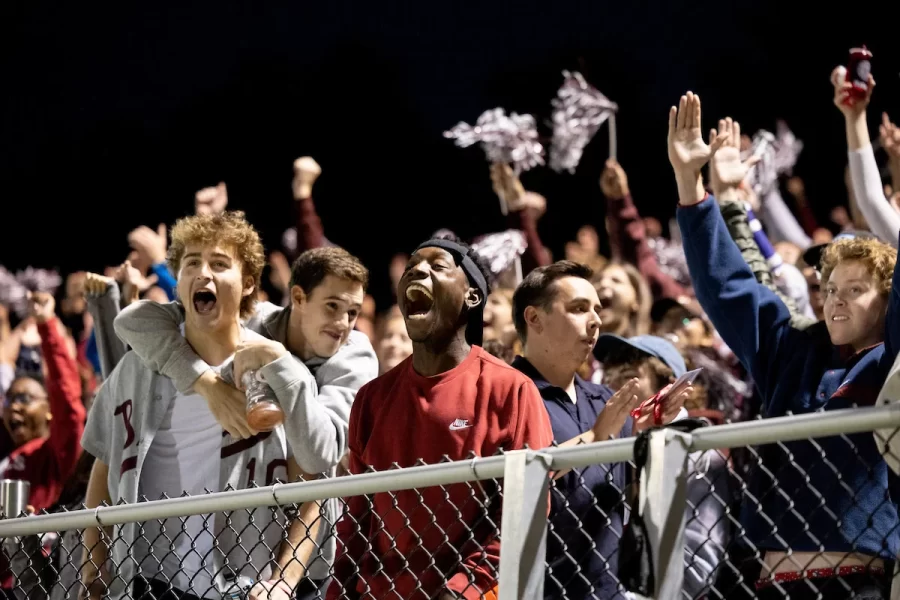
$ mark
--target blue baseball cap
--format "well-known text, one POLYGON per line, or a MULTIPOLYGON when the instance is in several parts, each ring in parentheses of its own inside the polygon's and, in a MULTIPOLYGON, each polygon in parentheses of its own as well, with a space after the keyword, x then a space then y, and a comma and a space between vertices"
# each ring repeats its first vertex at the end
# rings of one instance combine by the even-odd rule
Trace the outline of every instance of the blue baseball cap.
POLYGON ((677 348, 669 341, 661 337, 650 335, 643 335, 626 338, 611 334, 602 334, 599 338, 594 350, 595 357, 603 364, 607 359, 617 355, 629 348, 636 351, 640 354, 657 358, 672 370, 675 377, 679 377, 687 371, 684 360, 677 348))

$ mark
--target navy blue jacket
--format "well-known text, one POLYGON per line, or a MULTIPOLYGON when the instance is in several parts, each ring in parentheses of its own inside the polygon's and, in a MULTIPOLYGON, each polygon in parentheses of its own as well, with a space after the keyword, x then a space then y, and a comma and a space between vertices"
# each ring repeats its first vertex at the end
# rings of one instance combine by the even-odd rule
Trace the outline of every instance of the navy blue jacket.
MULTIPOLYGON (((549 567, 545 582, 545 596, 546 600, 564 598, 571 600, 606 600, 623 598, 618 591, 618 545, 622 535, 625 509, 623 493, 626 485, 627 463, 594 465, 573 470, 556 481, 551 494, 551 510, 546 552, 549 567)), ((576 403, 572 402, 565 390, 551 384, 524 358, 519 355, 511 365, 533 380, 542 397, 550 419, 555 443, 562 443, 591 429, 613 392, 608 386, 593 384, 575 375, 576 403)), ((625 438, 631 436, 632 422, 629 418, 620 435, 625 438)))
MULTIPOLYGON (((773 292, 758 283, 726 228, 715 199, 710 197, 696 206, 678 208, 678 219, 688 266, 698 300, 722 337, 750 373, 762 397, 764 417, 873 405, 900 347, 900 269, 895 268, 885 331, 885 342, 849 357, 831 343, 824 322, 802 331, 791 328, 789 310, 773 292)), ((743 499, 741 519, 751 543, 763 550, 859 552, 893 559, 900 549, 897 497, 891 497, 890 487, 896 482, 877 449, 871 432, 762 447, 761 462, 743 499)))

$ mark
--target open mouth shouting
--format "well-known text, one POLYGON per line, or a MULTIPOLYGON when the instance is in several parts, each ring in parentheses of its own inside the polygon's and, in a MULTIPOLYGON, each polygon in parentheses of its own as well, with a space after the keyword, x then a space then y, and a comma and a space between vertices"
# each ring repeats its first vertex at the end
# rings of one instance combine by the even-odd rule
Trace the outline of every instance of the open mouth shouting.
POLYGON ((14 435, 25 425, 25 421, 24 417, 18 414, 13 414, 10 418, 9 422, 9 426, 10 432, 14 435))
POLYGON ((205 316, 212 314, 216 306, 217 302, 216 294, 212 291, 208 289, 201 289, 195 291, 192 298, 193 305, 195 310, 198 315, 205 316))
POLYGON ((414 281, 407 286, 405 296, 405 303, 406 315, 408 319, 421 319, 426 317, 433 307, 434 301, 432 292, 424 285, 414 281))

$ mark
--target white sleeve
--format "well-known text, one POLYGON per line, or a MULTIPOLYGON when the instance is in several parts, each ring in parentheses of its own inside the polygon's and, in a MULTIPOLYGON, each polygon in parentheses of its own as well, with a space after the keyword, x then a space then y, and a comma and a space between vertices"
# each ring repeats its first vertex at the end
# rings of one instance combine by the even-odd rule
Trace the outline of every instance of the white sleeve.
POLYGON ((762 202, 763 210, 759 216, 766 228, 767 233, 774 244, 783 241, 792 243, 804 250, 811 245, 811 241, 782 197, 776 185, 772 190, 764 195, 762 202))
POLYGON ((851 179, 854 193, 859 208, 872 232, 882 240, 896 247, 900 228, 900 215, 886 199, 881 178, 875 158, 873 147, 869 145, 854 151, 848 151, 851 179))

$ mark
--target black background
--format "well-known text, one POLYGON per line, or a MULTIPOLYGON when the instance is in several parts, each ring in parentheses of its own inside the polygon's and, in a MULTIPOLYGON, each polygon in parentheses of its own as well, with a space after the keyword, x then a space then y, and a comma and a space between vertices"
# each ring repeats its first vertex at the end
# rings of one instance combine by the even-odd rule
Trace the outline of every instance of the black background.
MULTIPOLYGON (((497 106, 546 119, 564 68, 579 70, 618 105, 619 158, 629 175, 636 202, 644 214, 668 218, 677 200, 665 150, 666 110, 688 88, 702 95, 706 128, 726 113, 740 120, 748 134, 783 117, 806 146, 798 168, 823 223, 831 206, 845 201, 842 168, 846 161, 843 121, 831 102, 829 70, 846 61, 848 48, 865 42, 874 51, 873 72, 879 84, 870 114, 870 127, 885 109, 900 120, 900 55, 897 51, 897 11, 885 12, 886 3, 800 6, 785 2, 559 2, 403 2, 179 3, 57 4, 34 0, 0 5, 2 89, 0 96, 0 189, 3 211, 0 262, 9 268, 36 266, 96 270, 121 261, 127 252, 126 233, 136 225, 169 222, 192 211, 194 191, 225 179, 232 208, 244 209, 270 249, 279 246, 281 232, 292 224, 291 165, 296 156, 312 154, 324 168, 314 195, 328 238, 361 256, 373 272, 373 292, 384 297, 389 256, 412 247, 441 226, 465 237, 501 229, 504 224, 490 186, 486 162, 479 148, 460 150, 440 134, 461 120, 472 123, 483 110, 497 106)), ((539 229, 556 257, 581 224, 602 219, 602 197, 596 184, 607 150, 605 128, 589 147, 576 175, 558 175, 544 168, 524 175, 524 183, 548 197, 549 210, 539 229)))

